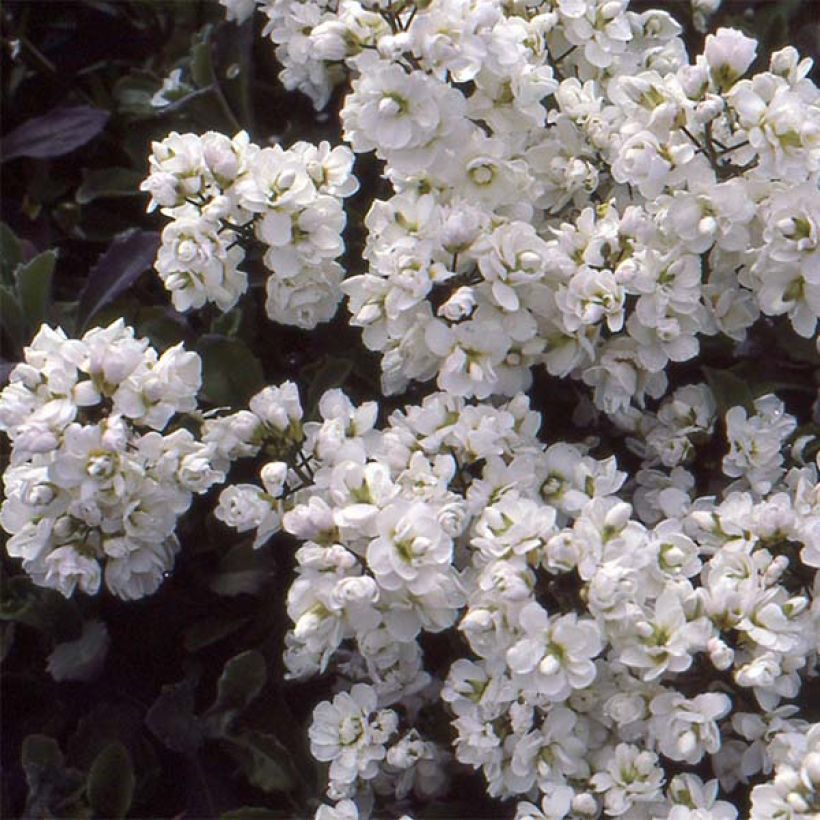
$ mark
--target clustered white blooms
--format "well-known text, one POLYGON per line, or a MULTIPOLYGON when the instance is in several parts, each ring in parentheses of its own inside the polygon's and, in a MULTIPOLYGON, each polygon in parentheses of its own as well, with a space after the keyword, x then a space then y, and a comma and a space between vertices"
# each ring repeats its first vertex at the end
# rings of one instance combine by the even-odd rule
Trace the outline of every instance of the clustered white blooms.
POLYGON ((637 482, 629 483, 613 457, 597 460, 586 445, 538 441, 539 418, 523 395, 497 407, 438 392, 391 416, 379 430, 375 402, 355 407, 339 389, 326 392, 319 404, 321 422, 302 422, 294 385, 267 389, 280 430, 287 426, 304 475, 287 474, 293 490, 281 492, 286 466, 274 461, 261 469, 265 490, 250 486, 222 491, 222 518, 241 530, 260 526, 259 544, 271 533, 263 523, 271 515, 302 542, 286 606, 294 625, 286 638, 285 663, 293 679, 333 670, 353 688, 316 707, 309 736, 316 759, 330 763, 328 796, 338 802, 338 816, 325 805, 316 817, 367 817, 376 795, 435 797, 446 785, 440 766, 449 751, 420 735, 413 721, 425 707, 445 702, 453 717, 455 759, 483 771, 491 797, 520 799, 516 819, 568 817, 735 818, 738 811, 718 794, 775 769, 773 785, 754 789, 755 808, 790 800, 799 818, 820 808, 811 753, 817 733, 788 701, 799 696, 804 677, 815 675, 819 642, 820 498, 815 464, 784 467, 782 450, 795 422, 775 396, 761 397, 748 421, 741 407, 730 408, 724 420, 730 433, 723 488, 717 496, 696 496, 689 463, 715 430, 715 399, 706 385, 685 385, 666 401, 653 419, 641 419, 634 436, 645 454, 637 482), (470 649, 440 679, 426 667, 423 636, 456 630, 470 649), (692 771, 667 778, 665 761, 693 769, 709 759, 714 778, 705 782, 692 771), (689 443, 660 446, 657 430, 666 438, 689 443), (251 515, 251 498, 266 499, 251 515), (273 490, 265 475, 280 475, 273 490))
MULTIPOLYGON (((664 11, 631 12, 626 0, 564 0, 511 4, 495 0, 406 3, 257 0, 267 17, 288 86, 303 89, 321 108, 334 81, 353 79, 341 111, 344 138, 355 152, 376 152, 395 191, 390 199, 374 202, 368 215, 367 270, 343 283, 354 325, 362 327, 365 345, 382 354, 383 390, 400 393, 410 381, 436 378, 439 389, 465 396, 512 395, 530 385, 530 367, 542 363, 553 376, 572 376, 593 387, 596 406, 612 413, 665 393, 667 364, 696 357, 702 335, 722 334, 739 342, 759 316, 786 316, 799 335, 813 338, 820 309, 819 200, 816 183, 820 157, 820 100, 808 74, 811 64, 790 47, 772 55, 767 70, 747 77, 757 52, 757 42, 730 28, 707 36, 704 53, 689 60, 676 22, 664 11)), ((238 15, 250 12, 251 4, 222 1, 238 15)))
POLYGON ((81 339, 69 339, 62 330, 43 325, 25 352, 25 360, 13 369, 8 386, 0 392, 0 428, 11 440, 10 465, 3 476, 5 499, 0 510, 0 524, 10 536, 5 547, 38 585, 57 589, 68 598, 76 590, 96 594, 103 580, 113 595, 130 600, 153 594, 172 567, 180 545, 175 534, 177 519, 189 508, 193 496, 224 480, 227 461, 180 423, 196 411, 201 365, 199 356, 177 344, 159 355, 146 339, 136 338, 133 330, 120 319, 105 328, 90 329, 81 339))
POLYGON ((149 175, 140 187, 151 194, 149 210, 157 208, 173 220, 164 228, 155 266, 178 310, 183 311, 213 302, 224 312, 232 308, 248 287, 248 272, 241 267, 246 263, 246 245, 256 242, 265 250, 261 261, 270 274, 266 280, 266 312, 273 321, 309 329, 333 317, 342 298, 340 286, 344 271, 335 260, 345 251, 341 234, 347 222, 341 200, 358 189, 358 181, 351 174, 353 155, 347 147, 297 142, 286 150, 278 145, 262 148, 251 143, 245 131, 231 138, 215 132, 199 135, 172 133, 162 141, 153 143, 149 175))
MULTIPOLYGON (((399 809, 445 794, 450 760, 482 772, 490 797, 513 801, 516 820, 609 817, 684 820, 737 818, 730 794, 745 784, 755 820, 816 817, 820 810, 820 724, 809 724, 795 703, 817 671, 820 648, 820 463, 803 460, 811 441, 774 393, 726 409, 706 384, 667 385, 667 365, 697 357, 702 337, 720 334, 739 344, 763 315, 815 340, 820 307, 820 97, 795 49, 781 49, 753 76, 758 43, 732 28, 707 35, 703 54, 689 59, 677 23, 665 11, 630 12, 627 0, 428 0, 219 0, 238 23, 261 8, 288 88, 300 88, 321 109, 335 86, 351 81, 340 115, 346 146, 254 147, 247 136, 173 134, 155 146, 145 190, 169 218, 156 266, 181 311, 211 301, 227 311, 247 288, 244 244, 264 244, 269 316, 308 329, 332 316, 343 292, 366 347, 381 354, 384 393, 434 379, 438 390, 380 423, 377 402, 356 405, 339 389, 321 396, 318 420, 305 419, 296 384, 264 388, 241 411, 203 421, 199 439, 182 427, 163 435, 175 414, 195 411, 200 367, 195 355, 174 347, 161 357, 120 323, 73 340, 43 328, 0 397, 0 426, 14 443, 1 522, 12 535, 8 547, 39 584, 95 592, 102 578, 122 598, 153 592, 174 558, 176 518, 238 458, 264 459, 259 484, 230 484, 221 493, 215 516, 262 547, 281 529, 300 541, 287 602, 286 668, 292 680, 334 672, 338 693, 315 708, 308 736, 315 759, 329 765, 328 800, 316 820, 357 820, 386 800, 399 809), (592 404, 620 429, 641 465, 631 477, 593 441, 544 443, 526 393, 537 365, 588 386, 592 404), (375 152, 394 191, 366 215, 365 269, 342 281, 343 198, 356 191, 352 153, 375 152), (424 735, 425 717, 447 711, 453 744, 424 735), (711 476, 696 463, 703 446, 723 448, 711 476), (434 640, 449 640, 447 665, 434 667, 428 649, 434 640)), ((698 26, 718 8, 719 0, 692 0, 698 26)))

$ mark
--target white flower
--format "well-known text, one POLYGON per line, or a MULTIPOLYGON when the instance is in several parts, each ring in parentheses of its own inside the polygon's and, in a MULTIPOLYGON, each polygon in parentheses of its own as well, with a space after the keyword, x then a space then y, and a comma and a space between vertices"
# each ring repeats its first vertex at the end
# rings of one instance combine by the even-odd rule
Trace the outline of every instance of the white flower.
POLYGON ((716 753, 721 746, 721 736, 716 722, 730 711, 732 703, 727 695, 720 693, 702 693, 689 701, 675 691, 656 696, 649 705, 653 716, 649 726, 658 740, 660 751, 670 759, 695 764, 707 753, 716 753))
POLYGON ((330 763, 330 779, 343 784, 352 783, 357 777, 366 780, 372 779, 379 771, 378 762, 384 759, 386 752, 384 744, 394 732, 398 723, 397 715, 390 710, 376 711, 377 697, 374 688, 363 684, 355 684, 348 693, 343 692, 335 696, 332 702, 324 701, 315 708, 309 732, 312 753, 317 760, 330 763))
POLYGON ((214 513, 217 518, 241 533, 259 527, 271 511, 271 505, 263 496, 262 490, 254 485, 244 484, 234 484, 227 487, 220 493, 219 504, 214 513))
POLYGON ((589 686, 596 677, 595 666, 591 659, 602 650, 601 633, 593 620, 579 620, 575 614, 569 614, 550 619, 542 607, 532 601, 522 609, 519 618, 525 636, 511 647, 506 654, 507 665, 515 674, 529 676, 529 685, 552 701, 564 701, 573 690, 589 686))
POLYGON ((719 28, 716 33, 707 35, 705 42, 704 54, 713 81, 720 91, 726 91, 744 74, 754 60, 757 49, 757 41, 744 35, 736 29, 724 28, 719 28))
POLYGON ((252 397, 249 403, 249 408, 264 424, 277 431, 284 432, 294 423, 300 421, 302 417, 302 411, 298 389, 295 383, 287 381, 276 387, 267 387, 252 397))
POLYGON ((781 473, 782 458, 781 449, 784 441, 796 427, 796 418, 784 412, 783 402, 773 395, 769 394, 754 401, 755 414, 747 417, 747 411, 741 407, 733 407, 726 414, 726 429, 731 451, 723 458, 723 470, 725 474, 734 477, 744 476, 756 492, 766 493, 781 473))
POLYGON ((612 751, 607 749, 609 761, 604 769, 592 776, 590 782, 597 792, 603 793, 606 813, 610 816, 622 816, 634 809, 636 803, 651 802, 658 799, 663 781, 663 773, 658 763, 658 756, 649 751, 642 751, 636 746, 621 743, 612 751))

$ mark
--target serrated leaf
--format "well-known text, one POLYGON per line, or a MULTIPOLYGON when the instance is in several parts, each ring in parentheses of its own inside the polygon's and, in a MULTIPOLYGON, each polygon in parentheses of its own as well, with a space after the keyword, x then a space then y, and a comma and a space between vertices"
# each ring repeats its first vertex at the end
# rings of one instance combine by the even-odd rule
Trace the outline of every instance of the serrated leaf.
POLYGON ((702 372, 715 398, 719 416, 723 417, 730 408, 736 406, 743 406, 749 414, 754 413, 754 398, 747 382, 735 375, 730 370, 721 370, 703 366, 702 372))
POLYGON ((135 781, 133 766, 129 753, 123 744, 115 741, 107 745, 99 754, 94 761, 89 772, 87 782, 87 794, 90 805, 97 816, 107 818, 124 818, 132 803, 135 781))
POLYGON ((28 120, 5 136, 0 143, 0 161, 6 161, 19 157, 25 157, 42 159, 63 156, 86 144, 103 130, 110 116, 109 112, 86 105, 58 107, 41 116, 28 120))
POLYGON ((83 181, 75 192, 75 199, 77 203, 86 204, 97 199, 126 197, 143 195, 139 188, 143 176, 142 172, 129 168, 115 167, 95 169, 83 172, 83 181))
POLYGON ((186 679, 180 683, 164 686, 160 694, 147 713, 144 721, 153 734, 170 750, 185 753, 192 753, 201 745, 203 738, 203 730, 200 719, 194 714, 194 683, 186 679))
POLYGON ((248 622, 248 618, 244 617, 226 618, 218 616, 213 616, 197 622, 185 630, 183 640, 185 648, 188 652, 195 652, 219 642, 239 629, 248 622))
POLYGON ((250 398, 264 386, 264 373, 260 362, 244 342, 239 339, 209 334, 201 339, 197 349, 203 361, 203 397, 208 401, 219 406, 244 406, 250 398))
POLYGON ((46 318, 51 295, 53 273, 56 263, 58 253, 54 250, 48 250, 38 255, 26 263, 21 264, 15 271, 16 289, 19 299, 20 306, 29 329, 33 333, 46 318))
POLYGON ((228 749, 240 765, 246 777, 250 783, 268 793, 288 791, 294 787, 294 782, 290 752, 275 736, 261 732, 249 731, 225 739, 228 744, 228 749))
POLYGON ((219 679, 217 697, 208 711, 212 714, 222 712, 239 713, 251 703, 260 693, 267 679, 267 671, 264 657, 257 650, 247 650, 228 660, 219 679))
POLYGON ((89 274, 79 300, 78 321, 81 329, 85 329, 96 313, 131 287, 141 274, 153 266, 160 240, 159 233, 133 229, 116 236, 89 274))

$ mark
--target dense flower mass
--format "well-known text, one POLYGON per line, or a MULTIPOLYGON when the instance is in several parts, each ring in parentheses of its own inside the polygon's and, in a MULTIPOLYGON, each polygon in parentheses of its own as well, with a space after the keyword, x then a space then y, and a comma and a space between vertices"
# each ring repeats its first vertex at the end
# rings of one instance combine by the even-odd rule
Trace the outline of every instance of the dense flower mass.
POLYGON ((76 589, 95 595, 103 582, 112 593, 124 599, 136 599, 154 593, 173 564, 180 547, 175 531, 178 517, 189 508, 193 496, 224 480, 228 461, 179 422, 196 411, 201 367, 199 356, 177 345, 160 354, 120 319, 107 327, 90 329, 81 339, 70 339, 60 330, 43 325, 25 352, 25 361, 13 369, 8 386, 0 393, 0 429, 11 439, 11 464, 3 476, 5 499, 0 510, 0 524, 11 536, 5 548, 10 556, 22 559, 24 569, 38 585, 55 588, 68 598, 76 589))
MULTIPOLYGON (((390 735, 400 726, 393 710, 374 718, 377 708, 401 706, 411 716, 441 700, 452 710, 455 759, 483 771, 491 797, 538 799, 519 803, 517 817, 614 816, 679 817, 690 802, 705 816, 736 817, 732 804, 718 799, 718 781, 727 791, 776 765, 781 744, 806 744, 810 727, 786 701, 797 697, 820 648, 815 580, 820 558, 816 465, 783 467, 782 442, 795 423, 773 395, 759 399, 745 430, 732 431, 724 468, 728 481, 719 496, 695 497, 684 445, 677 460, 649 445, 649 437, 665 423, 679 440, 696 431, 708 437, 714 425, 714 397, 704 384, 683 388, 647 423, 644 466, 631 486, 613 458, 595 459, 584 445, 538 441, 539 420, 523 396, 497 406, 471 403, 460 397, 438 392, 394 415, 379 430, 374 403, 355 406, 340 390, 327 391, 318 406, 322 421, 293 426, 302 413, 292 384, 259 394, 277 398, 267 408, 293 435, 302 477, 275 460, 262 467, 263 488, 250 485, 222 490, 221 518, 241 531, 256 527, 258 546, 270 537, 272 519, 302 542, 288 599, 287 669, 297 679, 334 669, 354 683, 353 698, 341 695, 317 707, 311 732, 313 754, 331 764, 328 796, 343 802, 355 797, 365 806, 392 776, 390 735), (423 635, 453 629, 462 635, 468 650, 439 682, 425 667, 423 635), (704 783, 693 772, 667 780, 662 760, 694 767, 709 759, 717 779, 704 783), (735 451, 763 453, 764 473, 736 468, 735 451), (755 419, 776 412, 780 425, 758 428, 755 419), (718 684, 704 692, 702 681, 718 684)), ((439 794, 446 782, 420 778, 414 787, 417 798, 439 794)), ((736 406, 725 415, 727 429, 745 412, 736 406)), ((757 786, 754 799, 775 800, 775 792, 757 786)), ((443 759, 448 751, 433 742, 427 755, 443 759)))
POLYGON ((264 149, 250 143, 245 131, 232 138, 210 131, 202 136, 173 133, 153 146, 150 175, 140 187, 151 194, 149 209, 159 208, 173 220, 164 228, 155 267, 171 294, 175 308, 183 311, 213 302, 223 311, 231 309, 249 286, 244 245, 255 238, 264 247, 263 264, 270 274, 266 281, 266 312, 273 321, 309 329, 333 317, 341 297, 342 269, 335 260, 345 250, 341 235, 346 219, 340 200, 356 191, 359 182, 351 175, 352 155, 348 148, 298 143, 286 151, 278 145, 264 149))
MULTIPOLYGON (((290 0, 259 0, 284 69, 283 80, 324 106, 333 83, 352 78, 340 115, 346 140, 356 153, 375 151, 384 162, 394 194, 374 202, 368 215, 367 269, 342 283, 354 325, 362 327, 365 345, 381 353, 384 391, 401 392, 411 380, 436 379, 440 389, 466 396, 512 395, 530 385, 532 365, 543 364, 552 375, 574 377, 593 387, 596 406, 611 413, 665 393, 667 364, 695 358, 703 337, 721 334, 739 341, 759 316, 787 316, 798 335, 813 338, 820 309, 817 252, 818 197, 816 187, 820 117, 817 89, 807 77, 810 64, 789 47, 771 56, 767 71, 747 77, 757 53, 757 42, 730 28, 707 36, 704 53, 689 61, 676 23, 665 11, 630 12, 625 1, 536 3, 513 9, 491 0, 468 7, 451 1, 394 7, 354 2, 295 4, 290 0)), ((703 15, 715 10, 714 3, 696 7, 703 15)))
MULTIPOLYGON (((155 266, 178 310, 233 307, 264 278, 268 318, 309 331, 333 317, 342 299, 365 347, 378 355, 383 396, 415 391, 392 412, 353 389, 282 382, 204 414, 197 412, 200 358, 178 345, 160 355, 121 321, 74 339, 43 325, 0 396, 0 427, 13 443, 0 522, 11 536, 7 548, 39 585, 94 594, 102 585, 126 600, 154 593, 180 549, 175 526, 195 495, 226 481, 234 462, 245 480, 225 483, 213 512, 226 539, 233 530, 260 552, 295 543, 286 596, 285 677, 292 682, 325 675, 330 695, 314 707, 307 731, 310 750, 328 776, 316 820, 394 816, 446 797, 453 773, 469 771, 515 820, 615 817, 657 820, 820 817, 820 727, 802 709, 820 672, 820 509, 818 407, 806 386, 693 364, 706 348, 722 363, 754 350, 756 328, 795 346, 815 368, 820 307, 820 94, 794 47, 762 55, 758 41, 731 27, 707 34, 700 54, 688 55, 679 23, 665 10, 632 11, 627 0, 219 0, 237 23, 261 10, 287 88, 301 90, 322 110, 339 88, 341 144, 253 145, 248 135, 172 133, 154 145, 144 191, 167 218, 155 266), (354 156, 369 154, 384 182, 362 212, 362 256, 343 271, 345 199, 358 191, 354 156), (552 387, 576 398, 567 436, 547 434, 528 394, 537 367, 552 387)), ((88 657, 74 670, 56 649, 49 663, 54 677, 80 678, 104 659, 109 635, 97 624, 74 643, 88 657)), ((721 0, 691 0, 694 27, 704 33, 721 0)), ((153 105, 166 106, 181 80, 167 77, 153 105)))
MULTIPOLYGON (((384 393, 434 378, 440 391, 375 428, 375 407, 354 407, 339 393, 324 396, 321 425, 305 425, 303 451, 312 483, 289 496, 282 526, 303 541, 287 607, 293 622, 285 658, 291 675, 299 677, 332 669, 374 688, 380 705, 404 704, 411 716, 439 697, 452 711, 456 760, 483 771, 490 796, 522 798, 515 817, 736 817, 736 807, 718 796, 759 775, 775 777, 750 793, 753 817, 809 817, 818 807, 810 727, 788 703, 815 672, 819 632, 815 596, 818 553, 817 467, 801 460, 810 435, 790 443, 798 423, 773 393, 722 410, 708 385, 692 383, 669 392, 668 366, 697 357, 704 337, 719 335, 740 344, 760 317, 785 317, 797 335, 814 340, 820 305, 816 291, 820 104, 807 62, 790 47, 771 55, 762 72, 750 75, 759 44, 739 31, 724 28, 706 37, 703 55, 688 57, 676 22, 665 11, 631 12, 624 1, 572 0, 511 6, 497 2, 402 4, 259 1, 283 67, 282 80, 324 106, 334 85, 351 80, 340 115, 345 139, 356 153, 376 152, 394 191, 366 214, 365 267, 342 282, 353 324, 362 328, 364 345, 381 354, 384 393), (521 395, 539 363, 553 376, 579 379, 643 461, 631 480, 611 459, 595 460, 584 445, 538 442, 538 421, 521 395), (442 685, 425 665, 420 635, 456 628, 471 650, 453 663, 442 685), (723 481, 697 488, 691 462, 703 444, 724 433, 723 481), (665 772, 664 761, 693 768, 710 759, 714 779, 665 772), (507 404, 473 404, 497 396, 519 396, 507 404)), ((331 773, 329 794, 342 817, 368 811, 378 781, 369 771, 355 784, 331 773)), ((703 31, 720 0, 692 3, 695 26, 703 31)), ((221 0, 239 18, 253 6, 221 0)))

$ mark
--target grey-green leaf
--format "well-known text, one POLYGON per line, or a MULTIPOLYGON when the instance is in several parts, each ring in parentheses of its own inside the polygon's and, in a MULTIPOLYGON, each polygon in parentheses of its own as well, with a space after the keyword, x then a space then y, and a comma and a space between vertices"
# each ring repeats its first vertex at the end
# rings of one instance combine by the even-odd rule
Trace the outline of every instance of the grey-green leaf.
POLYGON ((203 731, 201 722, 194 713, 194 694, 192 681, 186 679, 177 684, 164 686, 159 696, 146 715, 145 722, 153 734, 170 750, 185 753, 190 753, 196 750, 203 740, 203 731))
POLYGON ((63 755, 56 740, 48 736, 37 734, 33 734, 26 737, 23 742, 21 756, 23 768, 31 784, 30 775, 36 771, 51 767, 57 768, 62 767, 64 760, 63 755))
POLYGON ((64 767, 64 757, 55 739, 44 735, 34 734, 26 737, 22 745, 21 761, 28 785, 28 793, 23 816, 29 818, 52 817, 60 808, 72 804, 79 796, 85 779, 78 770, 64 767))
POLYGON ((11 276, 13 272, 21 262, 23 258, 23 251, 21 242, 8 225, 0 221, 0 265, 4 282, 11 282, 11 276))
POLYGON ((227 618, 220 616, 212 616, 204 619, 193 624, 185 630, 183 638, 184 646, 188 652, 196 652, 201 649, 219 642, 236 631, 247 623, 248 619, 244 617, 227 618))
POLYGON ((268 552, 261 550, 253 550, 250 543, 241 543, 230 550, 221 560, 216 572, 209 582, 210 589, 217 594, 231 597, 241 594, 254 594, 260 589, 269 573, 269 569, 266 565, 270 560, 268 552))
POLYGON ((207 25, 197 37, 198 41, 191 50, 191 75, 194 82, 200 89, 210 86, 214 81, 214 71, 211 56, 212 45, 210 41, 211 26, 207 25))
POLYGON ((292 790, 294 783, 292 769, 291 756, 287 748, 272 735, 260 732, 249 731, 226 739, 229 744, 228 749, 237 760, 250 783, 266 792, 279 792, 292 790))
POLYGON ((264 383, 264 374, 260 362, 241 339, 208 334, 199 341, 198 350, 203 362, 203 395, 207 401, 219 406, 244 406, 252 395, 260 390, 264 383))
POLYGON ((139 186, 144 176, 142 172, 130 168, 116 167, 94 169, 84 172, 83 181, 75 192, 75 201, 81 204, 86 204, 98 199, 138 196, 142 195, 139 186))
POLYGON ((217 697, 208 711, 212 713, 227 712, 238 713, 250 704, 260 693, 267 679, 267 671, 264 657, 257 650, 248 650, 237 655, 227 661, 219 680, 217 697))
POLYGON ((135 781, 133 766, 129 753, 122 743, 116 741, 107 745, 95 759, 88 774, 87 785, 88 800, 96 815, 105 818, 121 818, 125 817, 132 803, 135 781))
POLYGON ((28 341, 28 335, 26 331, 26 322, 16 292, 11 288, 0 284, 0 317, 2 317, 2 330, 4 334, 13 345, 19 349, 28 341))
POLYGON ((714 395, 719 414, 722 418, 731 407, 742 406, 750 413, 754 413, 754 397, 747 382, 735 375, 730 370, 721 370, 703 366, 702 371, 710 388, 714 395))
POLYGON ((57 251, 49 250, 39 254, 28 262, 20 265, 15 272, 16 288, 23 314, 29 329, 33 333, 46 318, 51 296, 53 274, 57 258, 57 251))

